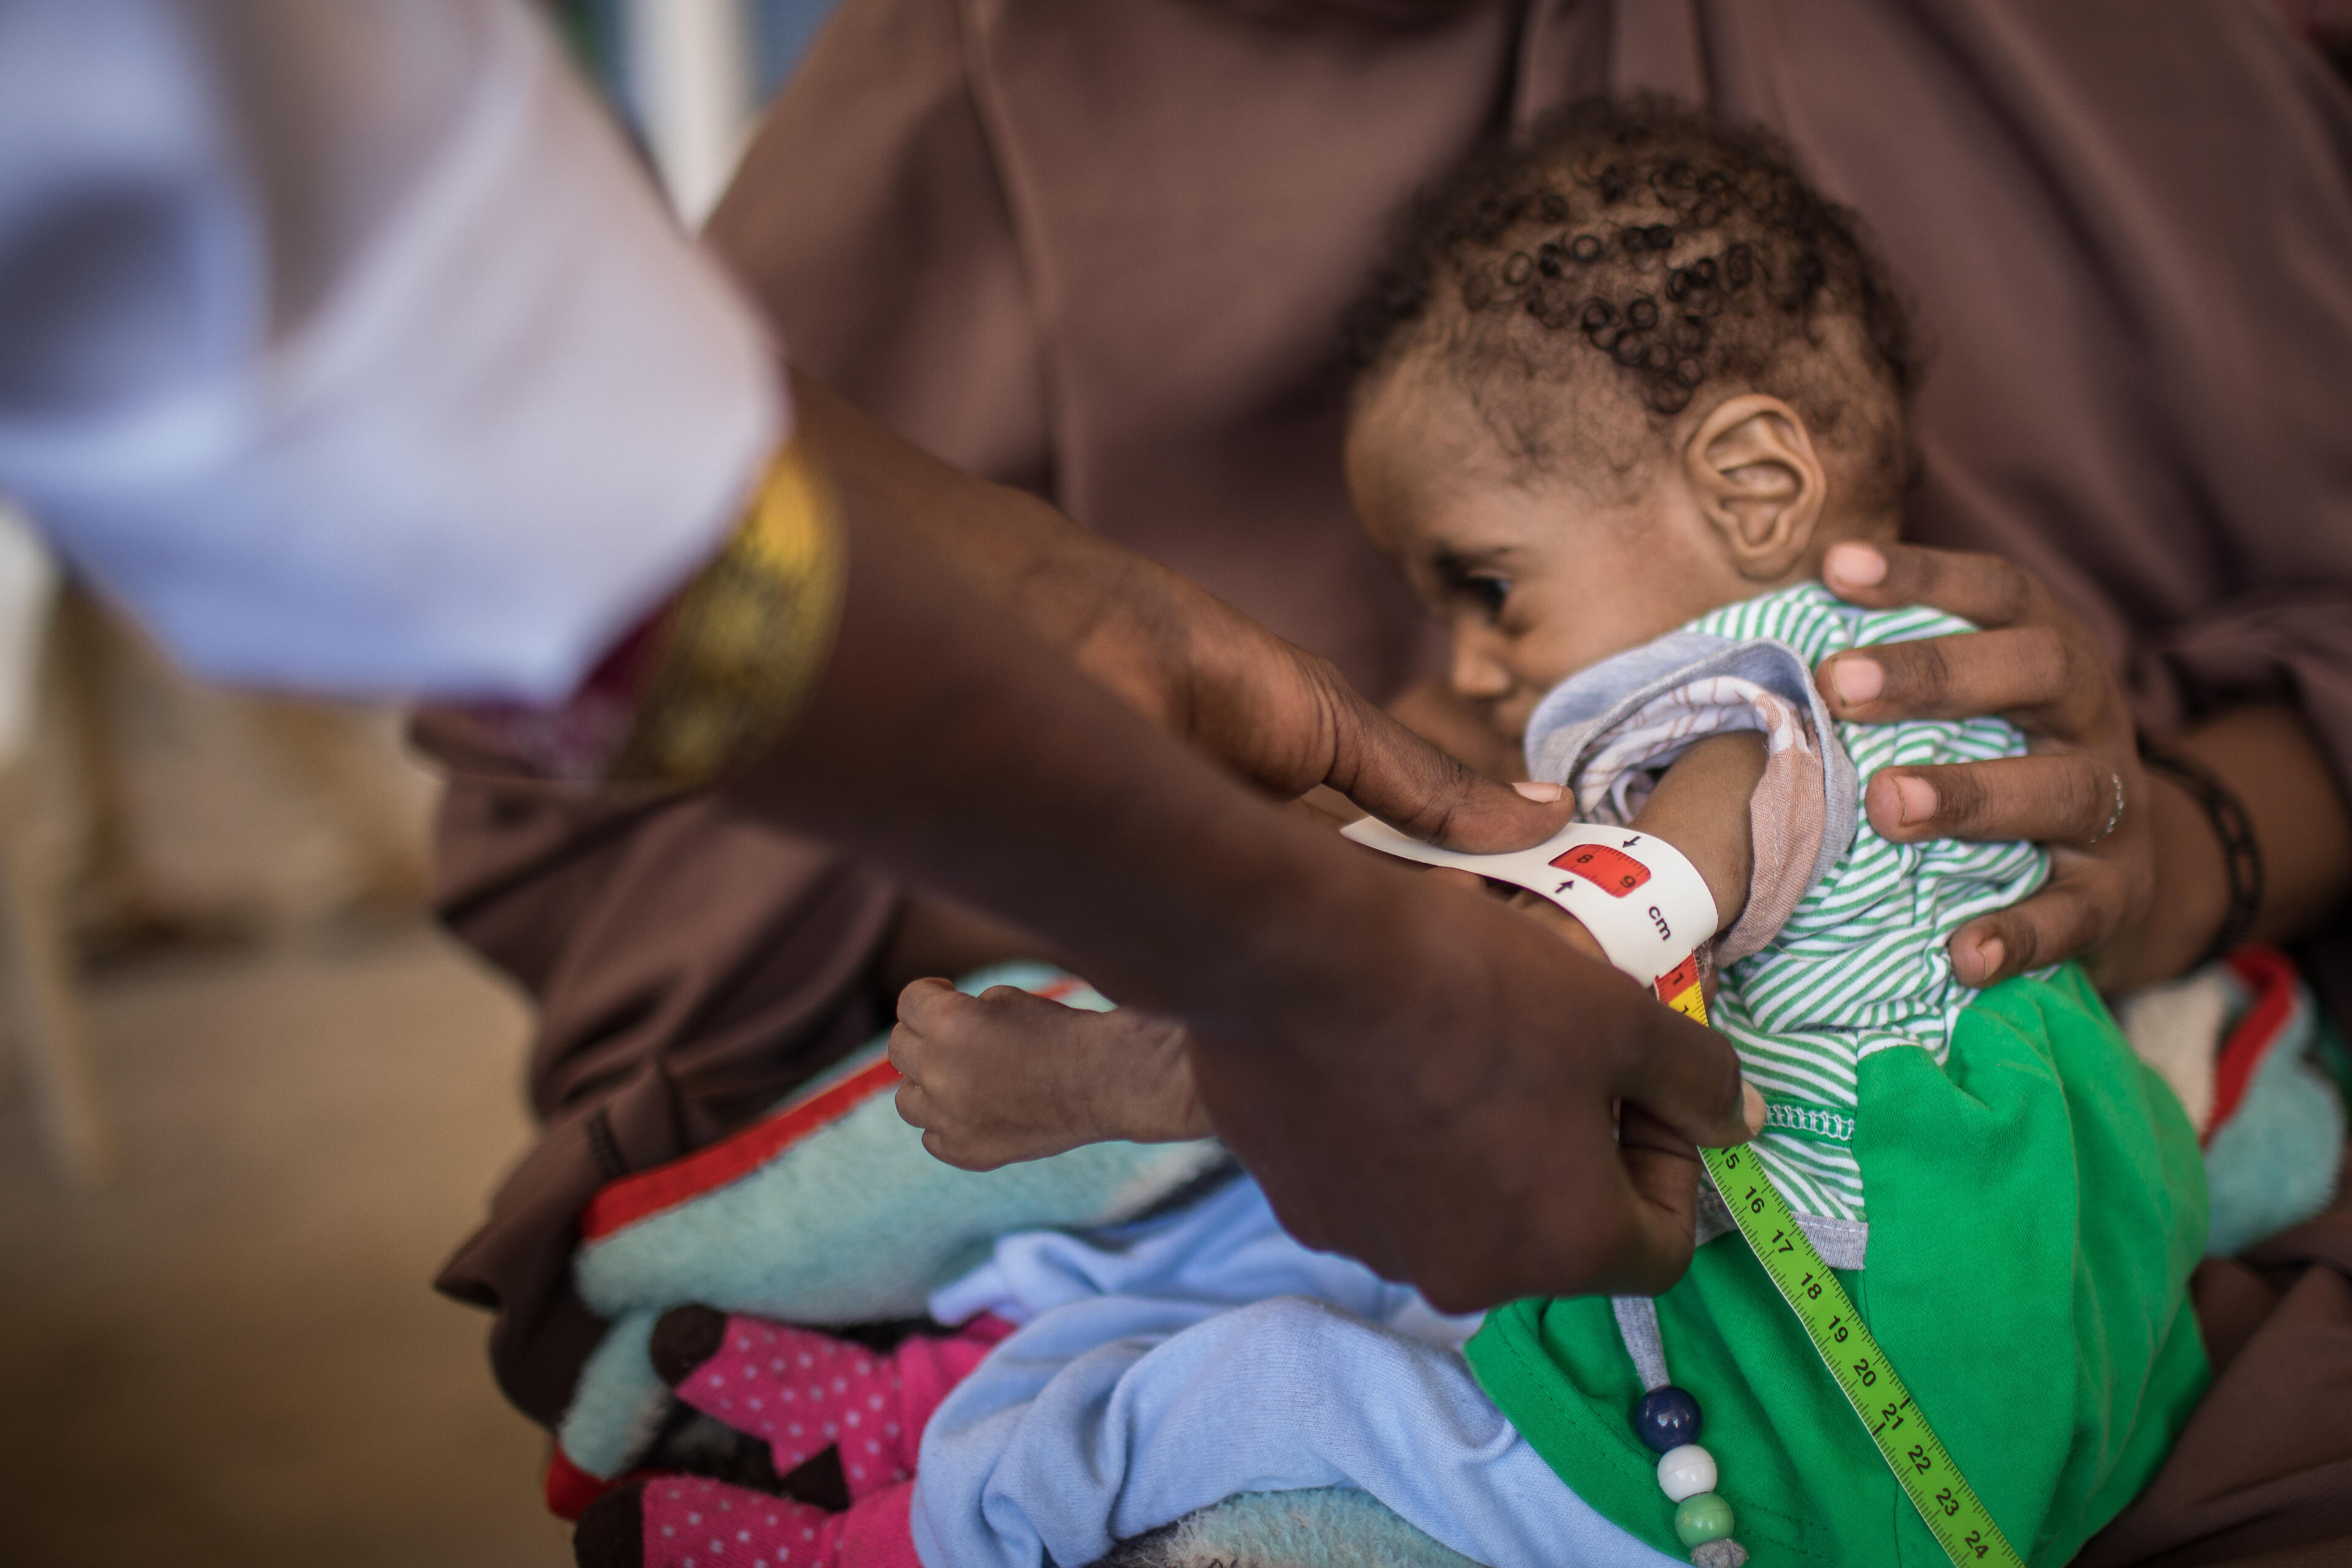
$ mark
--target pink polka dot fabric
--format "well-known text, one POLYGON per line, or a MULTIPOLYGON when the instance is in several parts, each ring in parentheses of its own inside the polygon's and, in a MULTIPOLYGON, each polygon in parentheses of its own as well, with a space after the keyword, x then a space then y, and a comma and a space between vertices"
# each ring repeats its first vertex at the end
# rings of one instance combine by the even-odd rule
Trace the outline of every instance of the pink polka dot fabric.
POLYGON ((823 1333, 753 1317, 730 1316, 720 1349, 675 1387, 679 1399, 730 1426, 768 1441, 776 1472, 786 1474, 828 1447, 836 1447, 853 1502, 912 1478, 923 1426, 941 1401, 1011 1329, 998 1320, 982 1317, 950 1337, 912 1336, 888 1353, 879 1353, 823 1333))
POLYGON ((646 1484, 641 1500, 645 1568, 921 1568, 911 1543, 908 1518, 914 1487, 907 1481, 864 1498, 844 1514, 704 1479, 683 1476, 657 1478, 646 1484))

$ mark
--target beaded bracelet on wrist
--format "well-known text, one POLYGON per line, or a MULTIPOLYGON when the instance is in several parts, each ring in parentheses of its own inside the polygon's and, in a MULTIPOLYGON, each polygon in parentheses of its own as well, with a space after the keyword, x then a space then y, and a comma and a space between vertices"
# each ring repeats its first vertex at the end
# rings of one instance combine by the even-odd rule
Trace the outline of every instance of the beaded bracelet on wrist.
POLYGON ((2265 883, 2264 868, 2249 814, 2235 794, 2209 768, 2193 759, 2158 748, 2142 736, 2139 749, 2144 768, 2166 774, 2200 805, 2223 852, 2229 890, 2228 907, 2212 942, 2198 962, 2200 967, 2233 951, 2250 936, 2261 910, 2265 883))
POLYGON ((612 779, 688 786, 700 784, 775 743, 824 669, 836 626, 845 571, 845 550, 835 497, 814 463, 795 444, 778 455, 737 530, 717 558, 686 588, 656 630, 649 673, 636 695, 635 721, 605 776, 612 779))

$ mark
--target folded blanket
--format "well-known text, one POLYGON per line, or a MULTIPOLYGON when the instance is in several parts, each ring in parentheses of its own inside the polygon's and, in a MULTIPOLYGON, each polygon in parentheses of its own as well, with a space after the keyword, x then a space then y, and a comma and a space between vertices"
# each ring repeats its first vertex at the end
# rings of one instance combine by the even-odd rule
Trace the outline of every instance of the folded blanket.
MULTIPOLYGON (((559 1427, 550 1500, 563 1512, 637 1462, 674 1405, 646 1350, 656 1321, 671 1307, 698 1305, 810 1325, 845 1325, 923 1316, 929 1292, 971 1269, 997 1237, 1014 1232, 1103 1225, 1139 1215, 1229 1163, 1214 1141, 1154 1145, 1103 1143, 989 1173, 964 1172, 935 1161, 893 1104, 898 1076, 887 1060, 887 1037, 880 1037, 760 1121, 693 1155, 609 1184, 585 1211, 573 1273, 583 1300, 614 1324, 585 1368, 559 1427)), ((1111 1005, 1079 980, 1034 963, 985 969, 959 983, 970 994, 1009 984, 1088 1011, 1111 1005)))
POLYGON ((2342 1047, 2329 1037, 2315 1000, 2288 958, 2274 949, 2250 946, 2177 981, 2146 989, 2119 1002, 2117 1016, 2135 1051, 2175 1089, 2200 1139, 2211 1199, 2207 1257, 2224 1258, 2322 1213, 2333 1201, 2347 1136, 2347 1110, 2325 1057, 2342 1047))

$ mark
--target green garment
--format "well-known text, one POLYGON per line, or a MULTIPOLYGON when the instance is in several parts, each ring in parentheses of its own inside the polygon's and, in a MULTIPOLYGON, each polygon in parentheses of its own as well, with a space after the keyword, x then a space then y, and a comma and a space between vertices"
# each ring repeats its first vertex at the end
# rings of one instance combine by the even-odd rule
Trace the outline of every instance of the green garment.
MULTIPOLYGON (((2174 1097, 2134 1056, 2082 972, 2070 965, 2049 979, 2011 979, 1961 1013, 1943 1068, 1922 1048, 1885 1048, 1861 1060, 1857 1151, 1870 1197, 1867 1268, 1839 1276, 1917 1402, 2010 1540, 2031 1564, 2065 1563, 2151 1477, 2210 1377, 2185 1286, 2207 1232, 2206 1184, 2195 1137, 2174 1097)), ((1656 1303, 1672 1381, 1696 1396, 1739 1540, 1760 1568, 1787 1563, 1939 1565, 1946 1560, 1788 1308, 1736 1231, 1702 1247, 1687 1277, 1656 1303)), ((1643 1392, 1605 1299, 1523 1300, 1492 1313, 1466 1352, 1483 1386, 1559 1475, 1600 1512, 1664 1552, 1686 1556, 1631 1415, 1643 1392)))

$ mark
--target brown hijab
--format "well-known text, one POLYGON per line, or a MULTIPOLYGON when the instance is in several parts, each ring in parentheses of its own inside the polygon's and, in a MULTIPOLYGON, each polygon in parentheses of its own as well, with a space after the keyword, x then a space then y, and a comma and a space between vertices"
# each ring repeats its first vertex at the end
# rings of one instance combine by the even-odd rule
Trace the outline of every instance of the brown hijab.
MULTIPOLYGON (((2035 572, 2101 635, 2152 731, 2253 696, 2296 700, 2352 780, 2352 104, 2322 62, 2255 5, 2020 0, 847 0, 769 117, 709 234, 805 366, 939 454, 976 471, 1039 489, 1087 525, 1167 562, 1387 697, 1425 665, 1428 636, 1352 522, 1340 486, 1336 326, 1402 202, 1480 138, 1590 92, 1659 89, 1778 129, 1825 190, 1865 214, 1938 346, 1916 413, 1925 465, 1908 530, 1921 542, 1999 552, 2035 572)), ((551 1421, 600 1327, 569 1291, 573 1215, 596 1184, 706 1143, 887 1024, 871 966, 901 900, 875 873, 732 816, 717 802, 576 802, 534 785, 452 721, 427 720, 423 733, 457 772, 443 822, 445 911, 452 928, 533 991, 542 1008, 530 1085, 548 1129, 440 1283, 498 1313, 493 1360, 516 1402, 551 1421)), ((2269 1383, 2298 1428, 2252 1462, 2273 1513, 2261 1550, 2352 1537, 2295 1504, 2342 1485, 2352 1453, 2352 1399, 2307 1396, 2352 1367, 2351 1258, 2323 1246, 2271 1268, 2286 1301, 2317 1300, 2286 1357, 2310 1357, 2319 1381, 2269 1383)), ((2159 1519, 2117 1563, 2240 1561, 2244 1512, 2189 1505, 2170 1470, 2129 1519, 2159 1519)), ((2222 1450, 2259 1400, 2216 1418, 2222 1450)))

